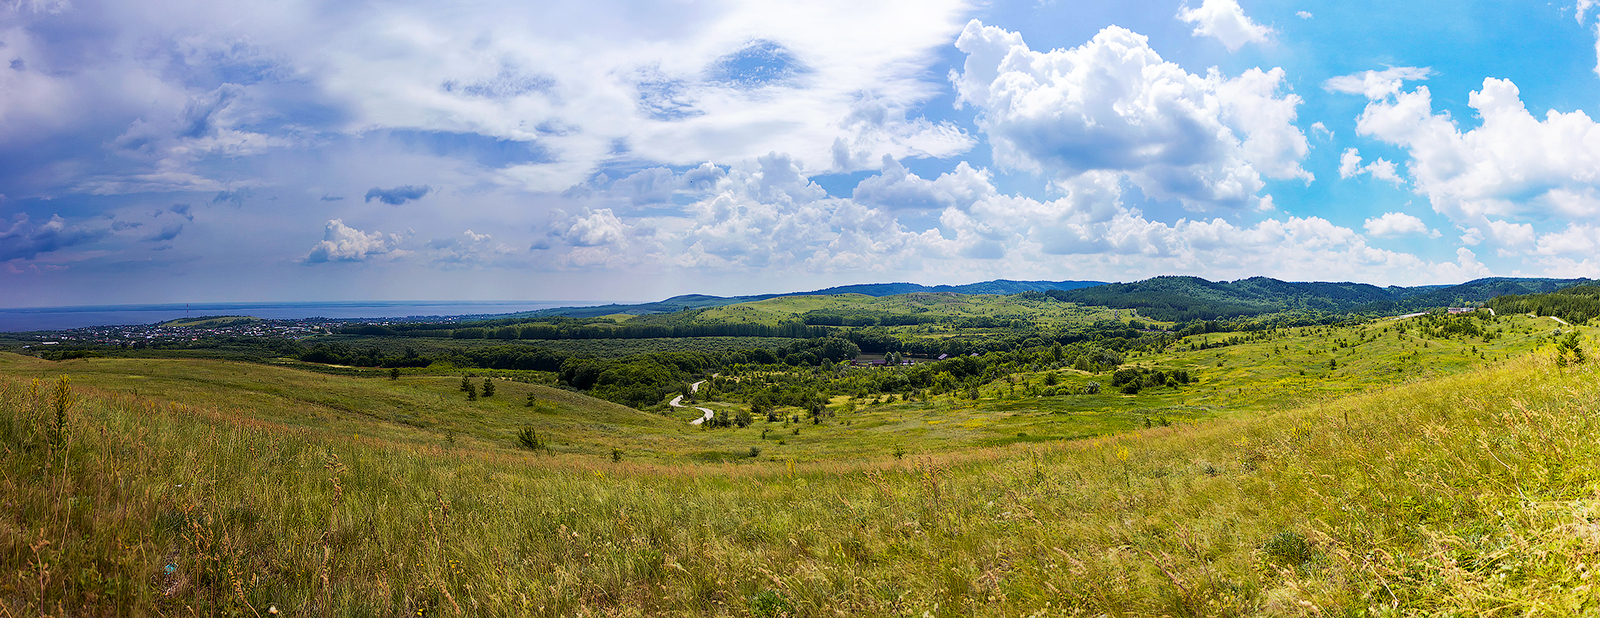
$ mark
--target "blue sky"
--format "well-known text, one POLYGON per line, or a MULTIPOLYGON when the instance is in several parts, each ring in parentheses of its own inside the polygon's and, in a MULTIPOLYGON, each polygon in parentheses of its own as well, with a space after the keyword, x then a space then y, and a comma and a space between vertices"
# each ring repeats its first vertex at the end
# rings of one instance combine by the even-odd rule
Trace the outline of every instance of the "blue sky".
POLYGON ((0 307, 155 302, 407 299, 651 300, 682 293, 748 294, 867 282, 962 283, 996 278, 1130 281, 1165 274, 1414 284, 1454 283, 1484 276, 1600 277, 1599 5, 1577 3, 1435 2, 964 2, 953 0, 854 2, 313 2, 14 0, 0 5, 0 307))

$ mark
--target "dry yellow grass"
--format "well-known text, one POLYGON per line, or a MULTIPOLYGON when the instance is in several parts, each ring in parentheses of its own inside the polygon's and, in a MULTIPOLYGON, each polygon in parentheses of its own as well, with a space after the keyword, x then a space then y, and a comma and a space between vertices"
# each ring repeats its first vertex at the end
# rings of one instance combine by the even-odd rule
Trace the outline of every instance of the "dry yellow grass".
POLYGON ((193 407, 50 381, 0 381, 0 605, 8 615, 267 615, 270 606, 287 615, 1337 615, 1593 615, 1600 610, 1590 574, 1600 559, 1600 375, 1591 364, 1561 370, 1547 356, 1533 355, 1504 365, 1272 414, 1142 431, 1105 439, 953 452, 942 456, 802 464, 675 466, 513 454, 463 443, 454 448, 261 419, 221 408, 193 407))

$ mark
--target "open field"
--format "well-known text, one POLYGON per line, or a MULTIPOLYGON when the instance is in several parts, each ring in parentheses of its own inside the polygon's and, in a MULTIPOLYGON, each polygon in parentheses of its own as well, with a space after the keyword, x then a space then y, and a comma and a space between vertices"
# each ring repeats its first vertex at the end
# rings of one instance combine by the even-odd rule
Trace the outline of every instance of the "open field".
MULTIPOLYGON (((1394 615, 1446 612, 1572 616, 1600 610, 1589 574, 1600 548, 1599 381, 1594 362, 1562 368, 1541 352, 1487 368, 1262 415, 1126 433, 1112 438, 796 464, 672 465, 515 453, 466 440, 453 445, 408 437, 411 428, 364 416, 312 421, 246 404, 170 403, 97 385, 112 378, 73 370, 74 383, 0 381, 0 436, 8 457, 0 481, 0 600, 10 615, 267 614, 270 607, 288 615, 924 615, 1394 615)), ((14 377, 29 370, 10 359, 0 372, 14 377)))
POLYGON ((698 314, 695 319, 702 322, 745 323, 774 325, 799 319, 809 312, 872 315, 906 315, 933 318, 992 318, 998 320, 1018 320, 1041 326, 1060 326, 1131 317, 1130 311, 1063 303, 1043 298, 1012 295, 972 295, 949 293, 913 293, 881 297, 852 294, 783 297, 708 309, 698 314))

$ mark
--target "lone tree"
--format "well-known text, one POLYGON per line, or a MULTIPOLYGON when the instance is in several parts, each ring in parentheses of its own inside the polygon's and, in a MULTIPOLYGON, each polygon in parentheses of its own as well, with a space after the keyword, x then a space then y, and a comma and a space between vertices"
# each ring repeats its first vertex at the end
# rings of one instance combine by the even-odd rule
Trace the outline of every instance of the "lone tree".
POLYGON ((465 390, 469 401, 476 401, 478 398, 478 392, 476 386, 469 382, 466 385, 465 390))
POLYGON ((400 370, 397 366, 391 369, 389 376, 391 380, 397 380, 400 376, 400 370))
POLYGON ((530 392, 527 395, 524 405, 527 407, 534 407, 536 403, 536 398, 534 394, 530 392))
POLYGON ((542 451, 547 449, 545 441, 537 434, 535 429, 531 427, 524 427, 519 432, 517 436, 517 447, 534 451, 542 451))
POLYGON ((484 398, 493 397, 495 391, 495 387, 492 379, 486 377, 483 381, 483 385, 482 389, 484 398))
POLYGON ((466 392, 473 387, 468 376, 463 374, 459 390, 466 392))

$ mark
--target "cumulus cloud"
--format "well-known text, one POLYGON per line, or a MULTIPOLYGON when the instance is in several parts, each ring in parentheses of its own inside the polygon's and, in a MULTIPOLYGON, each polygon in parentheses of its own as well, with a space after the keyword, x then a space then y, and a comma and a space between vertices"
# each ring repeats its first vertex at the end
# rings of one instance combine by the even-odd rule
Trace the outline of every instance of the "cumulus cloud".
POLYGON ((1312 19, 1313 15, 1310 11, 1301 10, 1296 12, 1296 16, 1302 19, 1312 19))
POLYGON ((1530 114, 1520 99, 1517 87, 1508 80, 1487 78, 1481 90, 1470 93, 1468 103, 1482 120, 1481 126, 1463 132, 1447 112, 1433 113, 1430 90, 1421 86, 1407 93, 1389 87, 1363 89, 1370 100, 1357 122, 1357 132, 1406 149, 1410 157, 1408 164, 1417 192, 1428 197, 1434 209, 1463 225, 1480 225, 1486 217, 1554 217, 1592 219, 1600 216, 1600 126, 1581 110, 1565 113, 1550 110, 1541 121, 1530 114))
MULTIPOLYGON (((1255 22, 1245 15, 1236 0, 1204 0, 1199 8, 1191 9, 1185 4, 1178 13, 1178 19, 1196 26, 1193 32, 1193 36, 1207 36, 1219 39, 1230 52, 1235 51, 1247 43, 1262 43, 1268 41, 1272 30, 1255 22)), ((1311 14, 1301 11, 1302 18, 1309 18, 1311 14)))
POLYGON ((1373 178, 1390 182, 1398 186, 1404 184, 1404 179, 1399 176, 1394 163, 1382 158, 1378 158, 1371 163, 1363 166, 1358 149, 1348 148, 1341 154, 1339 172, 1341 178, 1350 178, 1364 173, 1372 176, 1373 178))
POLYGON ((0 221, 0 261, 33 259, 42 253, 52 252, 93 241, 105 235, 106 231, 70 226, 58 215, 54 215, 43 224, 34 224, 26 213, 19 213, 13 216, 9 226, 0 221))
MULTIPOLYGON (((1483 267, 1476 262, 1431 262, 1409 254, 1370 247, 1361 234, 1318 217, 1270 218, 1249 226, 1218 219, 1160 222, 1123 203, 1121 175, 1105 171, 1087 172, 1062 183, 1060 197, 1047 201, 999 193, 986 170, 974 169, 933 179, 917 177, 892 160, 883 162, 884 173, 862 180, 851 199, 832 198, 803 176, 791 158, 775 154, 734 165, 685 210, 686 217, 611 219, 615 213, 592 212, 564 219, 553 240, 568 245, 558 261, 570 267, 605 268, 660 263, 707 272, 831 273, 927 271, 946 276, 1067 276, 1114 278, 1144 277, 1154 272, 1203 274, 1210 277, 1263 275, 1303 279, 1327 279, 1327 264, 1341 264, 1340 278, 1409 283, 1456 280, 1483 267), (604 229, 609 242, 585 246, 571 238, 579 221, 606 222, 587 229, 604 229), (909 229, 894 216, 903 212, 935 213, 938 226, 921 232, 909 229), (652 225, 649 250, 640 250, 634 227, 652 225)), ((1403 215, 1395 214, 1383 222, 1396 224, 1403 215)))
POLYGON ((425 244, 426 254, 434 263, 458 266, 471 266, 498 265, 513 262, 522 254, 511 246, 495 241, 491 235, 477 233, 468 228, 459 236, 434 239, 425 244))
POLYGON ((334 262, 361 262, 377 256, 383 256, 396 253, 400 239, 399 235, 376 232, 367 233, 348 226, 340 219, 333 219, 326 223, 324 239, 315 245, 303 259, 307 264, 334 262))
POLYGON ((1077 48, 1044 52, 1031 51, 1020 35, 973 20, 957 41, 957 47, 968 55, 962 73, 951 73, 960 101, 980 110, 978 122, 990 139, 997 163, 1047 173, 1060 183, 1091 171, 1120 172, 1154 199, 1176 199, 1192 210, 1257 206, 1264 176, 1280 179, 1313 179, 1299 164, 1310 148, 1304 135, 1293 123, 1300 97, 1278 92, 1284 83, 1284 71, 1252 69, 1233 79, 1214 70, 1200 77, 1160 58, 1142 35, 1114 26, 1101 30, 1091 41, 1077 48))
POLYGON ((959 163, 956 169, 930 181, 913 174, 890 156, 884 155, 880 174, 863 179, 853 190, 853 198, 860 203, 895 210, 941 210, 951 207, 966 208, 979 199, 993 195, 990 174, 985 170, 975 170, 966 162, 959 163))
POLYGON ((375 187, 369 190, 365 195, 365 203, 376 199, 385 204, 398 206, 410 201, 418 200, 434 190, 428 185, 407 185, 386 189, 375 187))
MULTIPOLYGON (((1371 235, 1381 237, 1395 237, 1407 235, 1414 235, 1430 234, 1430 230, 1420 218, 1405 213, 1389 212, 1375 218, 1369 218, 1364 223, 1364 229, 1371 235)), ((1433 231, 1430 236, 1435 237, 1439 236, 1439 232, 1433 231)))

